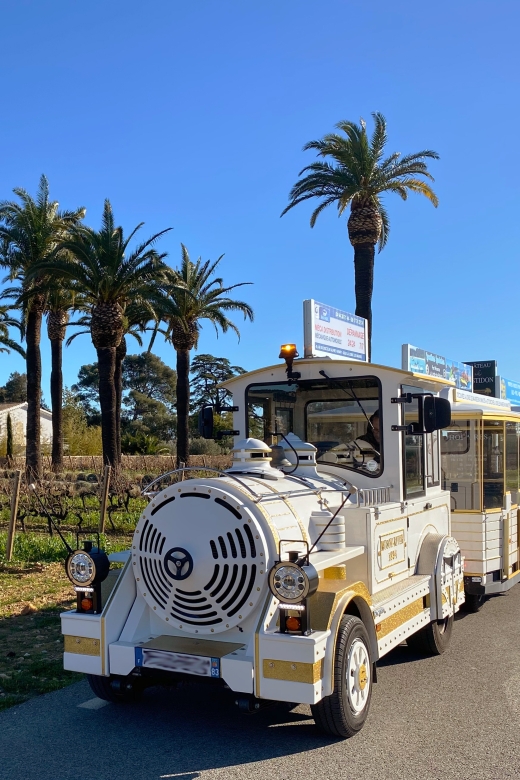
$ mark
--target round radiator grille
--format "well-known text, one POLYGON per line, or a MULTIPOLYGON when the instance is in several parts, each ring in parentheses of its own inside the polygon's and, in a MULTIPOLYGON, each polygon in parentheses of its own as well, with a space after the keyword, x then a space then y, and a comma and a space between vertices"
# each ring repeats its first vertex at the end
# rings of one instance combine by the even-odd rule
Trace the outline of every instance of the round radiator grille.
POLYGON ((206 634, 222 632, 242 622, 254 609, 266 585, 267 546, 261 529, 253 516, 230 495, 219 489, 200 486, 194 487, 185 482, 186 487, 168 489, 157 495, 144 512, 137 526, 133 541, 132 558, 138 588, 151 608, 174 627, 190 633, 206 634))

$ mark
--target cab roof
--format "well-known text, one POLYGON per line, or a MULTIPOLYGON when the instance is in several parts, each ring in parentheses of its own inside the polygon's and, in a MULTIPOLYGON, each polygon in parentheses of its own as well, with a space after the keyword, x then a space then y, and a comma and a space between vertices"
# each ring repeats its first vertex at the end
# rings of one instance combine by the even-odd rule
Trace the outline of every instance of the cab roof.
MULTIPOLYGON (((353 360, 339 359, 332 359, 324 357, 313 357, 294 360, 293 369, 300 372, 305 368, 317 368, 316 374, 320 369, 327 369, 331 376, 339 377, 343 374, 338 369, 342 368, 355 369, 357 375, 366 375, 374 371, 400 375, 399 382, 423 386, 437 392, 445 388, 456 387, 453 381, 416 373, 390 366, 353 360)), ((227 389, 239 383, 251 384, 251 380, 261 381, 261 374, 270 374, 269 381, 282 381, 285 377, 285 363, 279 363, 274 365, 262 367, 233 377, 223 382, 219 386, 227 389), (282 372, 283 376, 278 377, 282 372)), ((302 380, 309 378, 302 375, 302 380)))

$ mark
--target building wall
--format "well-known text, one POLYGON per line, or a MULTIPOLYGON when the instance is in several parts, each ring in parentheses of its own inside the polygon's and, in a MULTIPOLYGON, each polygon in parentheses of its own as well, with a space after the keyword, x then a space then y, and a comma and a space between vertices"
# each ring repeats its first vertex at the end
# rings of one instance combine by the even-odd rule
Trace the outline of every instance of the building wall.
MULTIPOLYGON (((7 434, 7 417, 9 413, 12 421, 15 454, 20 454, 25 450, 26 442, 27 414, 27 403, 8 409, 0 410, 0 442, 4 448, 7 434)), ((41 427, 41 442, 43 447, 51 448, 52 438, 52 414, 42 409, 40 417, 41 427)))

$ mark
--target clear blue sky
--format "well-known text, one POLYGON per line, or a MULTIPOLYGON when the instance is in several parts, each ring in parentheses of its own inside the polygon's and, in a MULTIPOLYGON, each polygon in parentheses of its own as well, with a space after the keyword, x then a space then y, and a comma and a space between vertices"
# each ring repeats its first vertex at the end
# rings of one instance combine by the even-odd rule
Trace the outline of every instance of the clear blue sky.
MULTIPOLYGON (((441 204, 436 211, 426 199, 413 195, 405 204, 395 196, 386 200, 392 223, 388 246, 376 259, 374 299, 373 361, 400 366, 401 343, 409 342, 458 360, 497 359, 501 375, 520 380, 518 351, 520 274, 518 256, 520 65, 518 37, 520 6, 515 0, 439 0, 435 3, 377 0, 269 0, 255 3, 238 0, 148 0, 90 0, 85 4, 68 0, 3 0, 0 8, 2 99, 0 127, 0 199, 10 198, 13 186, 21 186, 34 193, 42 171, 50 179, 51 195, 66 209, 86 205, 88 223, 98 228, 104 197, 110 197, 117 220, 127 230, 144 220, 143 236, 172 225, 174 229, 161 243, 172 264, 178 264, 181 240, 194 258, 225 256, 220 267, 226 283, 250 281, 255 284, 238 291, 255 308, 255 323, 243 325, 240 345, 231 333, 216 339, 208 323, 204 327, 199 348, 251 369, 277 361, 280 342, 295 341, 303 348, 302 300, 310 297, 354 312, 353 255, 344 222, 332 208, 323 214, 312 231, 309 226, 310 206, 302 205, 279 219, 299 170, 315 158, 302 145, 330 131, 339 119, 370 119, 371 111, 382 111, 389 124, 389 153, 436 149, 442 158, 430 165, 441 204)), ((65 382, 72 385, 82 364, 96 360, 88 335, 65 351, 65 382)), ((0 355, 0 385, 12 370, 25 370, 20 357, 0 355)), ((49 344, 43 338, 44 394, 49 401, 49 344)), ((161 343, 156 351, 174 367, 174 349, 161 343)))

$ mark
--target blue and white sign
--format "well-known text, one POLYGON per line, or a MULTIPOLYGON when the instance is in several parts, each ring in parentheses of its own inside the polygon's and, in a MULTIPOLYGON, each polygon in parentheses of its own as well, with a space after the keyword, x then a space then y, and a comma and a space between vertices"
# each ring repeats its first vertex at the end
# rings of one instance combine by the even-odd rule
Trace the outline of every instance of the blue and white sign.
POLYGON ((469 391, 473 391, 473 372, 471 366, 458 361, 454 361, 445 357, 414 346, 409 344, 402 344, 402 366, 403 370, 410 371, 417 374, 424 374, 433 378, 437 377, 451 381, 459 388, 469 391))
POLYGON ((495 393, 497 397, 511 401, 516 406, 520 406, 520 382, 513 381, 502 377, 496 377, 497 392, 495 393))
POLYGON ((318 356, 327 356, 331 358, 344 358, 362 361, 366 361, 366 320, 353 314, 340 310, 335 307, 310 299, 304 301, 304 351, 305 357, 318 356))

